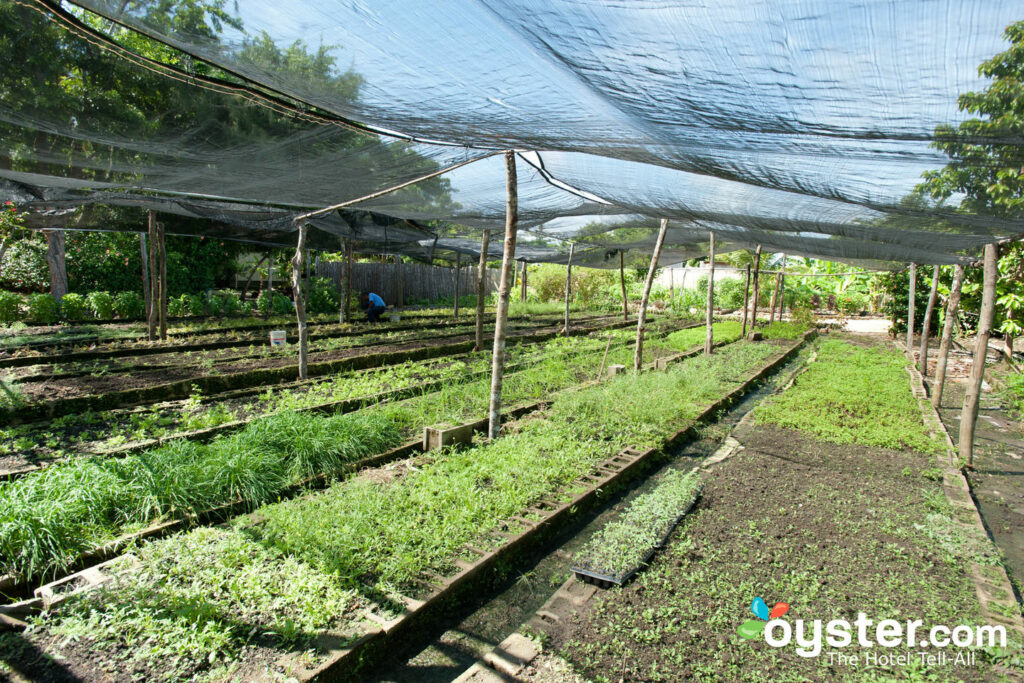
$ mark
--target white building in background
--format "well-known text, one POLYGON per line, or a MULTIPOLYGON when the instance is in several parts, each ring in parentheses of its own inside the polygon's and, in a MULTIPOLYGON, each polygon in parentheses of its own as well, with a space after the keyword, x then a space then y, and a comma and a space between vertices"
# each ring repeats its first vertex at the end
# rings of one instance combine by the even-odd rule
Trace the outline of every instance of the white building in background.
MULTIPOLYGON (((668 288, 673 286, 677 289, 695 287, 700 277, 708 274, 709 264, 703 263, 694 267, 688 267, 683 263, 678 263, 670 266, 665 266, 655 279, 655 285, 668 288)), ((745 278, 745 269, 741 270, 731 265, 716 262, 714 276, 715 283, 725 279, 740 279, 745 278)))

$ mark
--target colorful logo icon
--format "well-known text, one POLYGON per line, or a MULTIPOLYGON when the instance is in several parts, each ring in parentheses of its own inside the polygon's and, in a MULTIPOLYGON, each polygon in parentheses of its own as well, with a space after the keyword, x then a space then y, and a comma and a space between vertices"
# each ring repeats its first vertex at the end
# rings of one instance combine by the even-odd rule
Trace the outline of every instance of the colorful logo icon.
POLYGON ((786 614, 789 609, 789 604, 782 602, 777 602, 770 611, 768 607, 761 597, 757 597, 752 601, 751 610, 759 620, 746 620, 738 627, 738 633, 742 638, 749 639, 761 638, 766 623, 773 619, 779 618, 786 614))

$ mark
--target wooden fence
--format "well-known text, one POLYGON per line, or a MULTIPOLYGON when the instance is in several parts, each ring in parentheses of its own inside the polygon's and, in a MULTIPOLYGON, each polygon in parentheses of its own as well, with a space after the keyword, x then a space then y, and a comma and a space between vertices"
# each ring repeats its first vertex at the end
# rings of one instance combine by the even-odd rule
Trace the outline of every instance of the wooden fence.
MULTIPOLYGON (((352 263, 352 291, 357 292, 365 290, 374 292, 381 296, 389 306, 394 305, 402 306, 406 301, 415 300, 435 301, 443 297, 453 299, 455 291, 455 269, 451 268, 414 263, 352 263)), ((315 276, 331 279, 340 289, 345 269, 344 262, 327 262, 316 259, 314 269, 315 276)), ((466 266, 461 268, 460 283, 460 294, 464 296, 476 293, 477 266, 466 266)), ((490 294, 497 289, 501 271, 496 269, 487 269, 486 293, 490 294)))

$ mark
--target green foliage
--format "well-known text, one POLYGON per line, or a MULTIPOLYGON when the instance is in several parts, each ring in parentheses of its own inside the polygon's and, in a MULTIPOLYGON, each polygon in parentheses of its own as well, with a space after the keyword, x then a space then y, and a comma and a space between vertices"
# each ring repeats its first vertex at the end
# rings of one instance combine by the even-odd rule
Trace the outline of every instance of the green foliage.
MULTIPOLYGON (((713 299, 715 307, 725 309, 734 309, 742 307, 743 303, 745 279, 727 278, 716 278, 713 299)), ((708 275, 704 274, 699 277, 694 288, 683 290, 686 308, 695 307, 702 309, 706 308, 707 297, 708 275)))
MULTIPOLYGON (((905 334, 907 327, 909 289, 909 270, 899 272, 887 272, 876 274, 874 282, 879 291, 885 294, 882 311, 891 321, 890 334, 905 334)), ((926 311, 931 285, 931 273, 925 268, 918 267, 915 282, 915 332, 919 332, 923 324, 923 319, 926 311)), ((934 334, 938 328, 940 316, 933 314, 930 334, 934 334)))
POLYGON ((114 310, 114 299, 107 291, 95 291, 88 294, 89 305, 93 315, 96 319, 103 320, 108 320, 113 318, 114 310))
POLYGON ((653 490, 634 499, 621 515, 594 535, 577 553, 573 562, 574 566, 621 580, 641 566, 650 551, 661 545, 664 538, 669 534, 683 514, 692 506, 700 492, 700 478, 697 473, 675 470, 666 474, 653 490))
POLYGON ((315 314, 321 314, 338 312, 341 299, 341 294, 335 287, 330 279, 317 277, 311 278, 311 290, 308 295, 308 308, 310 313, 315 314))
POLYGON ((61 305, 61 310, 65 320, 76 322, 84 320, 89 312, 88 300, 83 295, 75 293, 68 293, 62 298, 61 305))
POLYGON ((817 358, 786 392, 767 401, 754 410, 758 423, 768 423, 809 432, 819 438, 836 443, 853 443, 895 449, 909 448, 929 454, 944 448, 930 437, 922 421, 919 405, 910 390, 905 359, 900 353, 880 348, 866 348, 835 340, 826 340, 820 344, 817 358))
POLYGON ((313 474, 333 474, 349 462, 396 446, 400 437, 394 424, 378 414, 353 414, 324 417, 286 412, 249 423, 243 431, 203 444, 179 440, 141 454, 118 458, 81 459, 54 465, 10 483, 0 484, 0 571, 35 577, 69 567, 81 554, 131 528, 163 517, 178 518, 237 501, 253 506, 270 501, 285 487, 298 484, 313 474))
POLYGON ((198 294, 182 294, 181 299, 185 314, 191 316, 202 316, 206 314, 206 303, 203 296, 198 294))
POLYGON ((31 232, 13 243, 0 265, 0 287, 22 293, 47 291, 49 285, 48 267, 45 259, 46 245, 42 232, 31 232))
POLYGON ((257 299, 257 308, 258 312, 264 315, 277 314, 286 314, 294 312, 293 303, 289 298, 278 292, 270 290, 262 290, 257 299))
POLYGON ((11 323, 20 319, 20 307, 22 299, 20 295, 11 292, 0 290, 0 323, 11 323))
POLYGON ((762 333, 765 339, 787 339, 794 340, 800 337, 809 329, 810 325, 805 322, 795 320, 790 322, 778 321, 772 323, 762 329, 762 333))
POLYGON ((115 295, 113 303, 113 310, 119 319, 128 320, 137 320, 143 318, 145 314, 145 302, 142 296, 138 292, 132 291, 123 291, 115 295))
POLYGON ((27 299, 27 305, 28 319, 33 322, 49 324, 57 321, 59 312, 59 307, 55 298, 51 294, 36 293, 30 295, 27 299))
MULTIPOLYGON (((670 334, 666 337, 662 345, 677 351, 686 351, 703 344, 706 338, 706 327, 698 326, 677 331, 670 334)), ((732 341, 739 338, 742 331, 742 323, 735 321, 727 321, 712 324, 714 343, 732 341)))

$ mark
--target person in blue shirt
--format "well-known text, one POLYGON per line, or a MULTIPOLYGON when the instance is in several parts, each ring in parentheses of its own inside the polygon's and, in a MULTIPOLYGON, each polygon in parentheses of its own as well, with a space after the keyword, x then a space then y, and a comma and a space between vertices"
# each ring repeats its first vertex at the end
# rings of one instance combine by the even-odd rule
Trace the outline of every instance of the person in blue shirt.
POLYGON ((360 308, 367 312, 367 318, 369 322, 374 323, 378 322, 381 314, 386 310, 386 305, 383 299, 375 293, 371 292, 362 292, 360 299, 360 308))

